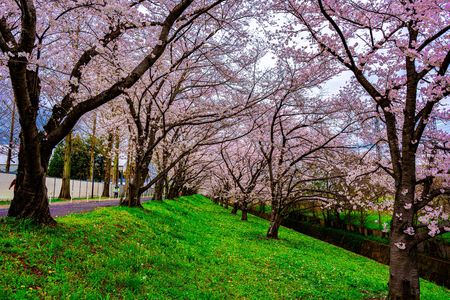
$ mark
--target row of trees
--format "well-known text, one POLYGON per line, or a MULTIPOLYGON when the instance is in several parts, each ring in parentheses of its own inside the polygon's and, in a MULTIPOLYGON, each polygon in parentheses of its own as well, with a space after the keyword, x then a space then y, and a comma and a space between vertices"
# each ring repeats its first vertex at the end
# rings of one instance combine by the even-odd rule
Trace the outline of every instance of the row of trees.
MULTIPOLYGON (((18 2, 8 1, 1 3, 0 46, 2 53, 2 77, 9 79, 18 111, 21 130, 19 153, 19 167, 14 198, 9 211, 10 217, 31 218, 40 223, 50 224, 55 223, 49 212, 45 178, 50 157, 55 146, 65 137, 84 114, 127 93, 146 73, 148 78, 153 70, 157 70, 156 62, 167 54, 170 58, 179 53, 178 60, 184 57, 184 53, 197 48, 224 24, 240 18, 247 6, 231 1, 224 6, 225 0, 197 2, 187 0, 174 4, 163 2, 151 2, 117 1, 109 4, 102 1, 88 1, 80 3, 66 2, 37 2, 26 0, 18 2), (173 44, 186 40, 188 49, 174 47, 173 44), (40 116, 44 115, 44 125, 38 122, 40 116)), ((140 172, 139 165, 135 169, 140 172)))
MULTIPOLYGON (((393 299, 418 299, 420 294, 417 267, 417 244, 448 229, 448 215, 435 201, 449 195, 449 133, 431 125, 448 120, 448 106, 441 105, 450 92, 449 7, 445 1, 296 1, 182 0, 174 2, 160 1, 56 1, 8 0, 0 4, 0 75, 3 91, 9 91, 16 104, 20 126, 19 165, 15 194, 8 213, 10 217, 29 218, 41 224, 55 224, 49 212, 45 183, 50 157, 55 147, 65 138, 64 153, 71 153, 72 129, 81 120, 88 120, 90 136, 97 137, 97 122, 104 131, 106 154, 117 148, 116 130, 122 138, 119 151, 127 156, 127 196, 121 204, 139 207, 141 194, 154 185, 157 200, 195 190, 202 190, 242 210, 245 220, 248 208, 256 202, 270 202, 272 219, 266 236, 277 239, 281 219, 299 202, 333 209, 371 207, 384 195, 393 195, 389 295, 393 299), (325 95, 320 92, 329 79, 345 71, 353 77, 339 94, 325 95), (264 34, 255 31, 255 24, 264 24, 264 34), (97 114, 85 117, 95 109, 97 114)), ((94 137, 91 142, 90 162, 95 155, 94 137)), ((114 157, 106 155, 109 166, 114 157)), ((66 179, 71 171, 64 167, 66 179)))
MULTIPOLYGON (((374 3, 337 1, 281 1, 275 4, 276 13, 283 16, 276 38, 285 56, 297 66, 302 66, 302 74, 309 72, 306 79, 333 73, 347 70, 353 74, 352 80, 333 103, 326 99, 309 99, 293 93, 297 86, 282 89, 267 109, 258 110, 254 115, 265 117, 261 125, 262 130, 244 142, 252 156, 245 155, 250 161, 242 162, 239 152, 244 150, 241 145, 231 144, 222 153, 222 162, 218 162, 210 192, 214 196, 223 199, 224 192, 243 209, 244 220, 248 205, 257 199, 267 199, 271 206, 271 223, 267 236, 276 238, 280 221, 285 213, 299 202, 322 203, 323 207, 339 210, 349 206, 353 209, 375 209, 381 196, 390 195, 394 198, 392 205, 386 204, 393 214, 390 237, 390 268, 389 297, 393 299, 418 299, 420 294, 417 265, 417 245, 425 240, 450 230, 448 223, 449 163, 448 133, 435 125, 448 120, 448 106, 438 106, 450 94, 448 68, 450 61, 448 4, 433 2, 404 2, 379 1, 374 3), (443 208, 440 199, 447 199, 443 208), (317 72, 317 63, 321 71, 317 72)), ((297 75, 295 79, 306 86, 308 81, 297 75)), ((290 77, 284 77, 284 82, 289 82, 290 77)))

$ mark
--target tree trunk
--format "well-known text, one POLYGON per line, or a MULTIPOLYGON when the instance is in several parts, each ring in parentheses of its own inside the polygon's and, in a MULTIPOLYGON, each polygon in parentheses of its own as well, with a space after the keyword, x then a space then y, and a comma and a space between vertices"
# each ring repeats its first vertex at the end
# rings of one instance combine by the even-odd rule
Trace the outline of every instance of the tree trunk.
POLYGON ((129 175, 133 174, 132 179, 130 175, 127 186, 126 198, 121 204, 125 206, 132 207, 142 207, 140 199, 141 195, 139 188, 143 185, 142 174, 143 167, 140 164, 138 160, 134 160, 135 167, 130 164, 129 175))
POLYGON ((133 181, 129 183, 127 193, 126 199, 121 203, 121 205, 131 207, 137 207, 142 208, 141 201, 140 202, 141 195, 139 191, 140 186, 138 182, 136 182, 133 178, 133 181))
POLYGON ((156 182, 154 192, 154 200, 162 201, 163 199, 164 184, 165 180, 166 179, 162 178, 156 182))
MULTIPOLYGON (((18 171, 16 178, 16 182, 14 190, 14 197, 8 211, 8 216, 20 219, 30 219, 39 224, 48 225, 55 225, 56 221, 51 217, 49 207, 46 184, 46 172, 49 159, 49 156, 42 159, 39 155, 40 151, 33 152, 29 151, 25 151, 22 141, 24 136, 21 133, 21 142, 19 150, 18 171), (30 159, 34 163, 30 164, 30 159)), ((28 143, 33 142, 28 140, 28 143)))
MULTIPOLYGON (((390 263, 389 294, 388 298, 397 300, 416 299, 420 299, 420 291, 417 256, 417 245, 413 236, 407 234, 403 231, 408 227, 414 226, 414 209, 405 209, 405 203, 413 203, 415 187, 409 175, 415 180, 415 175, 411 176, 411 172, 403 172, 402 184, 396 190, 394 213, 391 224, 390 247, 390 263), (400 249, 399 245, 404 246, 406 249, 400 249)), ((407 167, 404 171, 408 171, 407 167)))
POLYGON ((278 236, 279 228, 281 224, 281 218, 279 214, 279 213, 274 210, 272 210, 271 217, 270 226, 267 233, 267 238, 272 239, 278 239, 278 236))
POLYGON ((406 240, 408 237, 396 234, 396 235, 391 236, 390 249, 390 268, 389 291, 389 299, 399 300, 416 299, 420 299, 420 291, 417 258, 417 246, 406 246, 407 248, 403 250, 399 249, 396 245, 392 244, 397 240, 406 240))
POLYGON ((174 180, 173 184, 169 187, 168 186, 167 197, 169 199, 174 199, 178 197, 181 189, 179 185, 178 186, 177 178, 172 179, 174 180))
POLYGON ((104 186, 102 194, 102 197, 110 197, 110 192, 111 172, 111 152, 113 144, 113 137, 112 133, 108 133, 108 143, 105 155, 106 157, 105 161, 104 174, 104 186))
POLYGON ((231 211, 231 214, 236 215, 239 207, 239 205, 237 201, 236 200, 233 204, 233 207, 231 211))
POLYGON ((71 132, 65 137, 64 159, 62 182, 61 188, 59 196, 60 199, 71 199, 70 189, 71 169, 71 159, 72 137, 72 132, 71 132))
POLYGON ((243 207, 242 210, 242 215, 241 220, 243 221, 247 221, 248 219, 248 211, 247 207, 243 207))
POLYGON ((36 124, 37 113, 39 108, 40 80, 36 72, 26 69, 27 64, 25 58, 18 58, 8 62, 8 66, 10 73, 10 78, 14 93, 14 97, 19 115, 19 122, 21 127, 19 153, 18 158, 18 169, 14 191, 14 196, 8 211, 8 216, 21 219, 25 218, 30 219, 37 223, 47 225, 52 225, 56 224, 55 220, 50 216, 49 206, 45 181, 47 168, 51 153, 53 147, 49 148, 44 145, 40 134, 36 124))
POLYGON ((56 224, 55 220, 51 217, 48 204, 47 189, 45 183, 46 174, 41 174, 39 175, 31 175, 33 176, 24 175, 21 179, 16 181, 17 189, 14 194, 14 197, 8 212, 8 216, 20 219, 27 218, 32 220, 39 224, 50 225, 56 224))

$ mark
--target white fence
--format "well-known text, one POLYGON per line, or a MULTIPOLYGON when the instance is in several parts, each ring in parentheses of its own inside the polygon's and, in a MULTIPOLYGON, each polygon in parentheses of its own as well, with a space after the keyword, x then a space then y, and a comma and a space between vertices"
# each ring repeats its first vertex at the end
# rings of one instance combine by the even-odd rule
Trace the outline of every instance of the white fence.
MULTIPOLYGON (((84 199, 91 198, 93 191, 93 198, 100 198, 103 192, 104 182, 94 182, 93 187, 92 182, 88 181, 76 180, 71 180, 70 187, 71 185, 71 195, 72 199, 84 199)), ((12 181, 15 179, 16 175, 14 174, 0 173, 0 200, 11 200, 13 197, 13 188, 10 190, 8 189, 12 181)), ((55 198, 58 198, 60 191, 62 182, 62 178, 46 177, 46 184, 48 195, 50 201, 55 198)), ((144 193, 141 197, 150 197, 153 193, 153 187, 144 193)), ((115 185, 111 183, 109 187, 109 194, 112 199, 114 195, 113 189, 115 185)), ((120 191, 120 195, 122 195, 124 191, 124 185, 119 185, 120 191)))
MULTIPOLYGON (((91 198, 92 194, 92 182, 85 181, 79 180, 71 180, 71 195, 73 199, 82 198, 91 198)), ((10 190, 8 189, 11 183, 14 179, 16 175, 14 174, 10 174, 0 173, 0 200, 11 200, 13 197, 13 188, 10 190)), ((49 199, 57 198, 59 195, 61 187, 62 179, 60 178, 46 177, 46 183, 48 194, 49 199)), ((94 198, 100 197, 103 191, 104 182, 94 182, 93 189, 93 194, 94 198)), ((114 185, 110 184, 110 196, 113 197, 113 186, 114 185)), ((123 186, 120 186, 121 191, 123 191, 123 186)))

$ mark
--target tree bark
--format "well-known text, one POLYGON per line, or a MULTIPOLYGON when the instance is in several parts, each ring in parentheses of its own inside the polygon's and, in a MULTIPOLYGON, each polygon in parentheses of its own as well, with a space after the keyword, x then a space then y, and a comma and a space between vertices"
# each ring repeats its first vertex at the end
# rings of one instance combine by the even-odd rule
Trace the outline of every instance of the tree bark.
POLYGON ((171 184, 168 188, 167 197, 169 199, 174 199, 178 197, 180 193, 181 189, 181 187, 179 184, 177 176, 176 175, 173 179, 172 186, 171 184))
POLYGON ((405 234, 404 230, 414 224, 414 209, 405 209, 405 203, 413 203, 414 199, 414 193, 415 185, 411 182, 411 177, 415 179, 415 173, 409 173, 415 166, 404 167, 403 177, 402 180, 403 184, 398 187, 395 197, 395 201, 394 214, 391 227, 390 244, 390 263, 389 294, 388 298, 397 300, 416 299, 420 299, 420 287, 418 270, 417 249, 417 244, 412 236, 405 234), (404 243, 405 249, 400 249, 399 243, 404 243), (408 193, 403 192, 408 189, 408 193), (396 216, 401 214, 401 218, 396 216))
POLYGON ((144 175, 147 168, 142 166, 137 159, 136 162, 136 167, 134 168, 133 177, 129 182, 127 188, 127 196, 125 200, 121 204, 130 207, 138 207, 142 208, 141 201, 140 202, 141 195, 140 188, 143 184, 145 179, 144 175))
POLYGON ((279 228, 281 224, 281 218, 277 212, 273 210, 272 209, 271 217, 270 226, 267 233, 267 238, 272 239, 278 239, 278 236, 279 228))
POLYGON ((62 182, 61 188, 59 196, 60 199, 71 199, 70 189, 71 169, 71 159, 72 137, 72 132, 71 132, 65 137, 64 159, 62 182))
POLYGON ((395 236, 391 237, 390 256, 390 267, 389 290, 389 294, 388 298, 395 300, 420 299, 420 291, 417 258, 417 247, 413 245, 410 249, 400 250, 397 246, 392 244, 396 240, 406 238, 396 234, 395 236))
POLYGON ((41 160, 39 153, 24 151, 23 138, 21 133, 21 142, 19 150, 19 157, 18 172, 16 178, 16 183, 14 191, 14 197, 8 211, 8 216, 20 219, 30 219, 38 224, 49 225, 55 225, 56 221, 51 217, 49 207, 46 184, 46 172, 49 159, 49 155, 41 160), (30 164, 30 159, 33 160, 33 165, 30 164))
MULTIPOLYGON (((51 217, 49 207, 46 184, 45 183, 47 168, 53 147, 47 143, 43 141, 44 137, 40 134, 36 124, 37 113, 39 108, 40 82, 37 72, 26 69, 27 63, 26 58, 19 57, 8 62, 8 66, 16 104, 19 116, 19 122, 21 127, 18 166, 14 196, 8 211, 8 216, 23 219, 25 218, 30 219, 39 224, 53 225, 56 224, 55 220, 51 217)), ((29 53, 33 45, 32 40, 29 44, 30 48, 29 53)), ((35 15, 31 13, 30 17, 35 19, 35 15)), ((34 39, 35 31, 32 35, 34 39)))
POLYGON ((162 201, 163 199, 164 184, 165 180, 166 179, 162 178, 158 180, 155 185, 154 196, 154 200, 162 201))
MULTIPOLYGON (((420 299, 420 288, 418 272, 417 253, 417 244, 412 236, 405 234, 406 228, 414 226, 415 217, 414 204, 416 189, 416 149, 412 140, 414 135, 415 121, 415 114, 417 94, 417 83, 414 79, 414 64, 408 57, 406 64, 408 77, 406 103, 404 111, 404 119, 402 131, 402 141, 401 156, 394 146, 390 146, 391 152, 397 155, 391 155, 395 177, 396 190, 390 240, 390 268, 389 291, 389 298, 397 300, 412 299, 420 299), (405 249, 399 249, 399 243, 404 243, 405 249), (404 207, 407 205, 411 206, 408 208, 404 207)), ((396 136, 395 126, 387 126, 388 136, 396 136)))
POLYGON ((233 207, 231 211, 231 214, 236 215, 239 207, 239 205, 237 201, 236 201, 234 202, 233 203, 233 207))
POLYGON ((121 203, 121 205, 131 207, 138 207, 142 208, 141 202, 140 200, 141 196, 139 192, 139 183, 135 182, 135 180, 133 180, 133 181, 129 183, 127 193, 126 199, 121 203))
POLYGON ((245 205, 242 209, 242 213, 241 220, 243 221, 247 221, 248 219, 248 210, 246 206, 245 205))

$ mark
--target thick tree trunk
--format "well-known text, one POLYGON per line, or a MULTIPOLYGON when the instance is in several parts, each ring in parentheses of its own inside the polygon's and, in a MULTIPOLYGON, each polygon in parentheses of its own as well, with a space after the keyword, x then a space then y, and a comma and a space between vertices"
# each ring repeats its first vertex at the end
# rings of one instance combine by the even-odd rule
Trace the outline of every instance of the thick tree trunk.
POLYGON ((14 190, 14 197, 8 211, 8 216, 20 219, 30 219, 39 224, 48 225, 55 225, 56 221, 51 217, 49 207, 46 184, 46 173, 49 157, 43 159, 44 163, 43 165, 39 152, 28 152, 24 150, 23 142, 21 142, 19 153, 19 161, 18 172, 16 178, 16 182, 14 190), (33 165, 28 161, 33 159, 33 165))
POLYGON ((142 208, 142 205, 140 200, 141 196, 140 192, 139 191, 140 185, 134 179, 133 181, 129 183, 127 193, 126 199, 121 203, 121 205, 131 207, 138 207, 142 208))
POLYGON ((390 268, 389 291, 389 299, 397 300, 420 299, 420 291, 417 258, 417 246, 408 247, 403 250, 394 245, 393 244, 395 240, 404 240, 407 238, 405 234, 403 238, 401 235, 396 235, 391 237, 390 256, 390 268))
POLYGON ((279 228, 281 224, 281 215, 280 217, 277 211, 272 210, 271 217, 270 226, 267 233, 267 238, 274 239, 278 239, 278 236, 279 228))
POLYGON ((8 62, 10 77, 14 93, 14 97, 19 115, 19 121, 21 128, 19 153, 18 170, 14 192, 14 196, 8 212, 8 216, 23 219, 30 219, 37 223, 41 224, 52 225, 56 224, 55 220, 50 216, 49 206, 45 181, 47 168, 52 149, 45 147, 36 124, 37 113, 39 108, 40 80, 35 71, 26 70, 27 63, 25 58, 18 58, 8 62))
MULTIPOLYGON (((417 145, 420 141, 421 136, 416 136, 416 116, 418 84, 416 68, 414 58, 406 57, 406 75, 407 77, 405 106, 403 112, 403 122, 401 134, 401 150, 398 144, 397 128, 395 116, 390 113, 385 113, 386 126, 391 156, 392 165, 394 173, 396 190, 390 240, 390 267, 389 294, 388 298, 397 300, 414 299, 420 299, 420 290, 417 259, 417 242, 413 236, 405 234, 405 230, 414 225, 414 204, 416 189, 416 155, 417 145)), ((410 34, 411 41, 415 41, 418 33, 411 29, 410 34)))
POLYGON ((71 199, 70 189, 71 169, 71 154, 72 138, 72 134, 71 132, 66 136, 65 140, 64 159, 64 161, 63 172, 61 190, 60 191, 59 198, 62 199, 71 199))
POLYGON ((420 299, 420 291, 417 256, 417 245, 413 236, 407 234, 403 231, 414 224, 414 210, 405 208, 405 203, 413 203, 414 199, 414 193, 415 185, 406 178, 409 174, 404 174, 403 183, 398 189, 396 195, 394 213, 391 227, 390 246, 390 262, 389 295, 389 299, 401 300, 412 299, 420 299))
POLYGON ((237 201, 236 201, 234 202, 233 203, 233 207, 231 211, 231 214, 236 215, 239 207, 239 205, 237 201))
POLYGON ((131 207, 138 207, 142 208, 141 201, 141 197, 142 193, 141 188, 144 184, 144 182, 148 172, 148 164, 144 162, 138 157, 136 157, 130 171, 133 176, 131 180, 127 180, 129 181, 127 188, 127 196, 125 200, 122 204, 131 207))
POLYGON ((46 176, 43 174, 30 176, 26 175, 16 182, 18 186, 14 194, 14 198, 11 203, 8 213, 8 217, 13 217, 21 219, 26 218, 31 219, 37 223, 52 225, 56 224, 55 220, 51 217, 48 204, 47 189, 45 183, 46 176))

